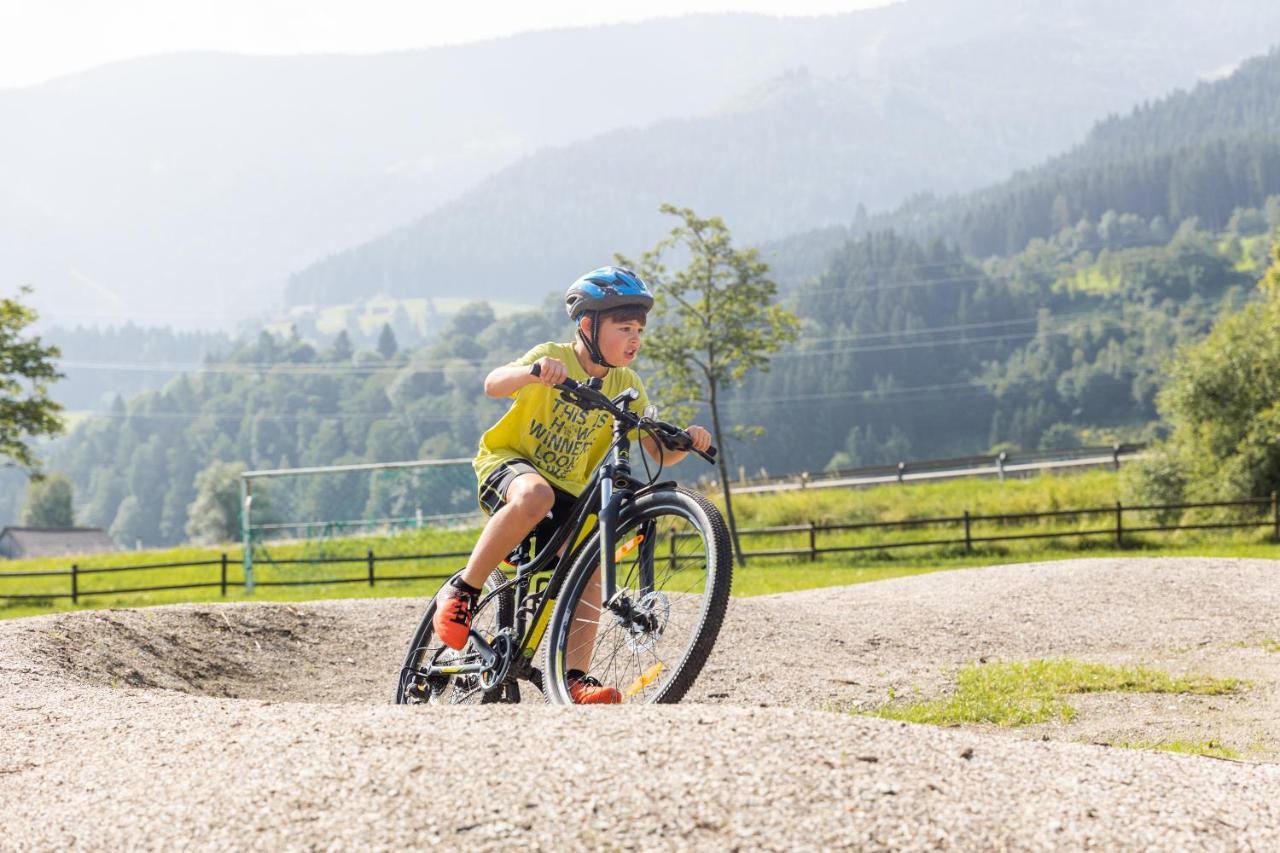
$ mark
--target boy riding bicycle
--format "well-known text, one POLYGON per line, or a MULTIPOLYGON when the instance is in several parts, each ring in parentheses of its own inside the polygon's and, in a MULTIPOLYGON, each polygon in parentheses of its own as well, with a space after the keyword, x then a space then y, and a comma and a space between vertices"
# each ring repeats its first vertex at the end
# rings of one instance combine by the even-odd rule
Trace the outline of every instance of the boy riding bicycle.
MULTIPOLYGON (((454 649, 464 648, 482 584, 499 562, 533 532, 540 547, 561 524, 611 444, 611 420, 604 412, 586 412, 562 400, 553 386, 569 377, 583 383, 592 377, 603 380, 602 393, 611 398, 632 387, 640 394, 634 408, 641 411, 648 403, 642 381, 630 367, 641 347, 646 318, 654 300, 645 282, 627 268, 601 267, 574 281, 565 294, 566 311, 578 328, 573 343, 543 343, 516 361, 492 370, 483 384, 488 396, 515 398, 507 413, 482 436, 474 464, 479 484, 479 504, 490 517, 475 546, 465 569, 438 593, 433 629, 442 642, 454 649)), ((602 686, 584 671, 594 639, 594 617, 579 619, 587 630, 573 632, 577 640, 568 651, 571 696, 579 704, 610 704, 622 701, 617 689, 602 686)), ((649 456, 667 465, 681 461, 688 452, 667 450, 647 434, 639 439, 649 456)), ((687 428, 695 450, 705 451, 712 441, 709 432, 698 425, 687 428)), ((600 604, 598 572, 582 602, 598 613, 600 604)))

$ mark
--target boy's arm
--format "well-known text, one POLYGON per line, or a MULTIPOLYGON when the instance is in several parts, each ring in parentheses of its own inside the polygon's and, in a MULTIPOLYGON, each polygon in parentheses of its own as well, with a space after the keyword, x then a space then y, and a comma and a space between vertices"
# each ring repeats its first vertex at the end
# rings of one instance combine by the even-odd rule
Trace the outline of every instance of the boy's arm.
POLYGON ((640 440, 641 445, 650 457, 664 466, 676 464, 681 461, 688 455, 688 451, 679 451, 664 449, 652 436, 644 435, 640 440))
POLYGON ((519 364, 509 364, 494 369, 485 379, 484 388, 486 395, 499 398, 509 396, 525 386, 538 383, 550 386, 563 381, 567 376, 567 370, 562 361, 548 357, 544 357, 535 362, 541 366, 540 375, 535 377, 531 371, 531 365, 519 364))
MULTIPOLYGON (((681 461, 688 455, 689 451, 678 451, 665 448, 651 436, 645 434, 641 439, 641 445, 650 457, 664 465, 672 465, 681 461)), ((693 447, 700 451, 705 451, 711 444, 711 435, 704 427, 693 425, 688 427, 686 431, 693 440, 693 447)))

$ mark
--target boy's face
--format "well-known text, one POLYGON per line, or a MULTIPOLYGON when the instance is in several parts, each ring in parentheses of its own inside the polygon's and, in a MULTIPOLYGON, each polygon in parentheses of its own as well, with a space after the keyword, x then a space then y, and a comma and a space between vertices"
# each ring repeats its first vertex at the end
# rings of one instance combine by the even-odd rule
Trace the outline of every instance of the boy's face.
MULTIPOLYGON (((642 337, 645 326, 642 320, 625 320, 617 321, 609 319, 603 319, 600 326, 599 347, 606 361, 617 366, 629 366, 634 360, 642 344, 642 337)), ((585 322, 591 322, 588 317, 585 322)))

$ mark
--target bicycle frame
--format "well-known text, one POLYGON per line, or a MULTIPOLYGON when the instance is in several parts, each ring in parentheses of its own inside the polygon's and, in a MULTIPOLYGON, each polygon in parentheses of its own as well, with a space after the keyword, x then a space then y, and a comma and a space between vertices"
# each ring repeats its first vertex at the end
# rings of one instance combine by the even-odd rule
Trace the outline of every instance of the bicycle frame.
MULTIPOLYGON (((537 556, 528 563, 516 567, 516 575, 483 596, 477 608, 513 587, 516 600, 515 630, 518 646, 511 662, 518 667, 514 675, 518 677, 527 675, 537 648, 543 639, 555 600, 581 547, 595 526, 599 527, 601 563, 602 609, 606 609, 617 599, 615 528, 625 505, 638 494, 672 484, 643 482, 633 478, 630 461, 631 441, 628 433, 634 426, 614 418, 612 446, 570 511, 570 520, 559 528, 546 544, 539 543, 537 556), (551 573, 543 588, 530 592, 535 576, 551 573)), ((437 674, 451 675, 481 672, 495 665, 497 653, 486 639, 472 629, 471 641, 481 657, 480 661, 465 664, 429 665, 415 673, 425 677, 437 674)), ((616 398, 624 411, 639 397, 633 388, 616 398)))

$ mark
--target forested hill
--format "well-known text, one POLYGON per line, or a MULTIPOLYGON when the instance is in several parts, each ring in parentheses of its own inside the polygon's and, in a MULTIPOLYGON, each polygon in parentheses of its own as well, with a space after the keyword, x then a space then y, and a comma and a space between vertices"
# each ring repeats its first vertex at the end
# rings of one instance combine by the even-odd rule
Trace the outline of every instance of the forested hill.
MULTIPOLYGON (((160 390, 115 400, 106 413, 85 421, 47 450, 48 469, 69 474, 75 485, 77 521, 109 527, 121 542, 170 543, 183 540, 187 508, 195 498, 195 476, 212 462, 237 462, 249 468, 311 466, 471 455, 480 433, 499 417, 504 404, 483 397, 482 379, 487 370, 527 350, 529 343, 568 336, 562 311, 533 312, 498 322, 489 306, 479 302, 454 315, 433 346, 413 352, 398 352, 393 341, 381 351, 353 349, 345 332, 325 346, 263 333, 256 340, 210 357, 200 374, 180 376, 160 390)), ((9 520, 16 516, 18 495, 4 495, 0 510, 9 520)), ((472 509, 472 493, 462 494, 460 509, 472 509)), ((341 511, 358 513, 368 495, 358 497, 358 505, 341 511)), ((338 498, 317 493, 308 499, 332 502, 338 498)))
POLYGON ((818 273, 828 252, 845 238, 889 229, 925 241, 938 237, 947 239, 972 256, 1006 255, 1022 251, 1031 240, 1049 237, 1084 220, 1096 222, 1108 211, 1136 214, 1149 221, 1158 219, 1168 234, 1190 216, 1213 228, 1225 228, 1235 208, 1263 206, 1268 196, 1280 192, 1280 49, 1249 61, 1227 78, 1138 107, 1127 115, 1108 118, 1098 124, 1080 146, 991 188, 951 198, 918 197, 891 214, 867 217, 841 228, 800 234, 769 247, 767 251, 791 281, 818 273))
POLYGON ((1274 47, 1267 55, 1247 60, 1231 75, 1219 81, 1202 83, 1189 91, 1180 91, 1158 101, 1141 105, 1127 115, 1110 117, 1098 123, 1083 144, 1060 159, 1061 166, 1069 166, 1108 158, 1116 160, 1172 151, 1180 147, 1214 141, 1228 135, 1272 134, 1280 132, 1280 47, 1274 47))
MULTIPOLYGON (((1148 224, 1129 214, 1078 227, 1015 257, 978 263, 940 242, 924 245, 886 233, 847 244, 821 279, 797 293, 793 303, 805 326, 800 342, 773 358, 773 369, 727 394, 726 421, 766 427, 763 438, 725 448, 733 466, 782 472, 978 452, 994 445, 1059 447, 1149 436, 1164 360, 1180 345, 1202 335, 1218 312, 1251 297, 1280 215, 1280 195, 1266 213, 1252 209, 1234 217, 1235 230, 1218 233, 1184 228, 1164 245, 1126 246, 1157 241, 1148 224)), ((268 335, 211 359, 202 373, 173 380, 163 389, 114 402, 108 413, 85 422, 45 452, 49 469, 69 474, 75 483, 78 522, 110 526, 122 542, 169 543, 181 540, 198 473, 216 460, 266 468, 471 455, 481 432, 495 421, 505 405, 482 395, 486 371, 540 341, 570 337, 556 299, 541 310, 498 319, 482 302, 455 314, 433 346, 410 352, 353 350, 344 335, 322 345, 268 335)), ((339 518, 395 495, 362 493, 326 494, 321 486, 305 497, 319 517, 339 518)), ((470 486, 455 484, 460 509, 470 508, 470 486)), ((14 519, 20 494, 11 493, 0 511, 14 519)), ((697 467, 680 466, 678 477, 698 476, 697 467)))
POLYGON ((116 395, 128 396, 148 390, 157 390, 182 373, 197 371, 207 354, 232 348, 231 337, 217 332, 180 331, 165 327, 148 327, 127 323, 118 327, 53 327, 41 334, 45 341, 58 347, 61 353, 59 365, 65 377, 52 387, 53 397, 69 411, 105 411, 116 395))
POLYGON ((1210 14, 1201 4, 1142 1, 1120 5, 1089 0, 1049 3, 1007 0, 913 0, 878 11, 913 13, 911 27, 900 18, 877 28, 848 32, 845 67, 833 73, 804 60, 701 116, 614 130, 583 141, 540 151, 405 227, 321 260, 291 276, 287 296, 290 304, 347 303, 359 295, 431 296, 467 291, 488 298, 520 299, 533 281, 548 288, 619 252, 636 253, 649 245, 669 227, 655 211, 664 200, 722 215, 744 242, 764 242, 808 227, 850 222, 858 209, 885 210, 926 189, 938 194, 975 188, 1051 156, 1082 137, 1098 116, 1192 83, 1191 72, 1210 73, 1267 47, 1266 26, 1280 32, 1280 6, 1239 0, 1210 14), (1209 54, 1226 55, 1237 50, 1230 61, 1203 65, 1209 54))
POLYGON ((665 122, 644 129, 615 131, 584 143, 543 152, 508 169, 410 227, 335 256, 290 278, 287 297, 292 304, 342 303, 375 291, 399 296, 448 295, 465 288, 495 299, 529 299, 530 289, 570 280, 619 251, 635 253, 657 241, 670 226, 657 211, 668 199, 723 214, 745 240, 781 235, 799 226, 846 219, 860 202, 883 208, 925 188, 968 189, 1003 173, 1006 162, 1025 158, 1026 138, 994 146, 984 123, 954 122, 937 103, 891 86, 877 98, 866 97, 866 83, 825 80, 800 71, 779 80, 748 107, 712 117, 665 122), (949 153, 945 160, 938 155, 944 143, 949 153))
POLYGON ((1109 213, 1096 223, 1083 222, 1014 256, 977 261, 938 240, 925 245, 886 231, 845 243, 818 279, 796 290, 794 298, 806 329, 796 347, 778 355, 769 374, 756 376, 734 394, 726 417, 732 423, 762 423, 768 430, 759 441, 733 449, 735 461, 751 470, 790 471, 975 453, 995 447, 1054 448, 1152 438, 1165 362, 1180 347, 1204 334, 1218 313, 1253 297, 1280 219, 1279 194, 1262 209, 1240 210, 1227 232, 1200 231, 1185 225, 1173 236, 1134 215, 1109 213))

